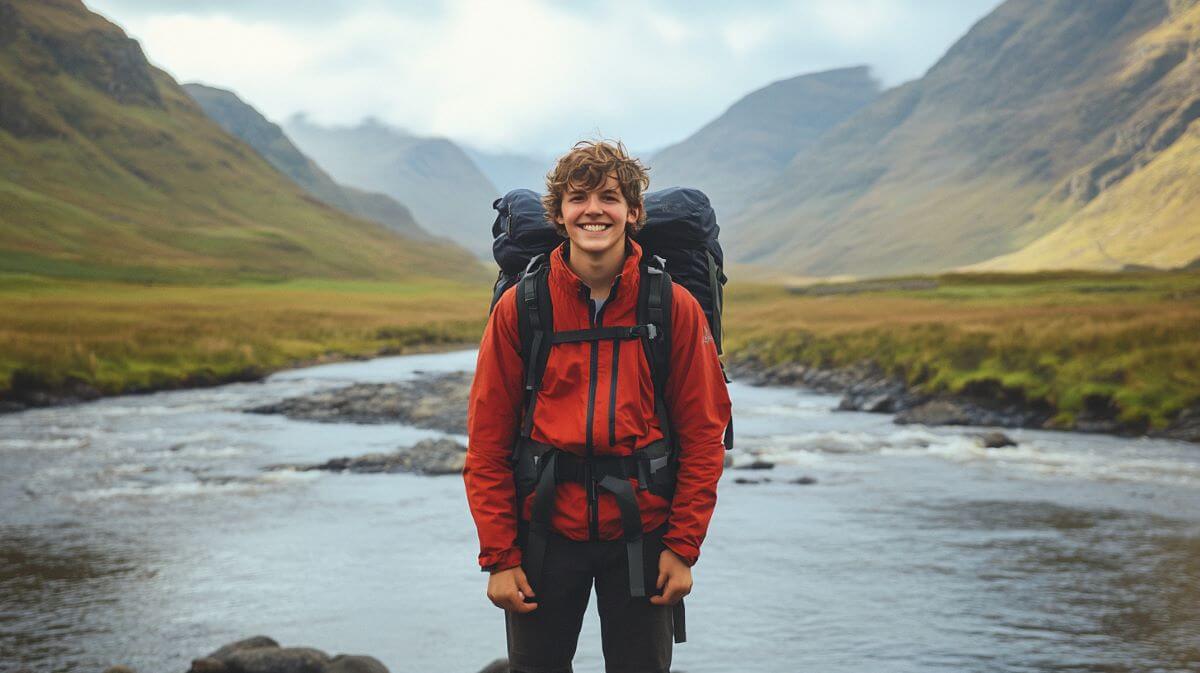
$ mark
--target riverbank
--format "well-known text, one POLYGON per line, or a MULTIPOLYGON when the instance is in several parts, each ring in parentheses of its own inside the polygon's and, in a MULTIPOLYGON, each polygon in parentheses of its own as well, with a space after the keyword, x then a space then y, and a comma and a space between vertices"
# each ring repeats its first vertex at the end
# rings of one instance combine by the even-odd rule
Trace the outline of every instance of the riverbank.
MULTIPOLYGON (((1200 442, 1200 303, 1200 272, 1136 272, 1120 273, 958 274, 786 287, 733 282, 726 291, 725 356, 738 379, 786 385, 800 384, 845 395, 842 408, 895 413, 899 423, 972 424, 1160 436, 1200 442)), ((475 346, 486 318, 487 288, 469 285, 318 281, 203 287, 84 283, 0 274, 0 312, 14 317, 0 328, 0 412, 81 401, 104 396, 256 380, 277 371, 323 363, 475 346)))
POLYGON ((1074 417, 1070 426, 1062 427, 1053 422, 1057 411, 1042 400, 1027 400, 1013 392, 980 386, 956 393, 925 393, 898 377, 888 375, 877 365, 869 361, 842 368, 825 368, 792 362, 767 365, 750 353, 744 353, 730 361, 728 372, 734 380, 753 386, 802 386, 823 392, 843 395, 836 410, 893 414, 896 424, 987 426, 1046 429, 1108 434, 1131 437, 1144 435, 1200 443, 1200 403, 1181 411, 1165 428, 1151 429, 1140 423, 1125 422, 1115 416, 1111 406, 1090 407, 1074 417))
POLYGON ((219 385, 234 382, 258 380, 276 371, 324 363, 468 347, 476 344, 486 317, 488 288, 442 282, 417 283, 305 280, 276 283, 193 286, 68 281, 23 275, 0 275, 0 314, 7 316, 0 330, 0 412, 78 402, 106 396, 219 385))
POLYGON ((730 288, 726 323, 732 326, 725 347, 734 376, 749 382, 807 386, 844 395, 841 408, 897 414, 897 423, 972 424, 1161 436, 1200 442, 1200 338, 1200 274, 1193 272, 1065 273, 949 275, 786 288, 748 285, 730 288))

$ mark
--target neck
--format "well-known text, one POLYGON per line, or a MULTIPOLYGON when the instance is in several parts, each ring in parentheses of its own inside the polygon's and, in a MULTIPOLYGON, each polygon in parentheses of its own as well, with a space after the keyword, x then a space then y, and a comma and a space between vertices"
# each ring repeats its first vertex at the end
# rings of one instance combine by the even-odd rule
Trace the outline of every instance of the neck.
POLYGON ((620 272, 627 255, 625 244, 610 249, 598 254, 586 252, 576 248, 569 247, 569 254, 566 260, 568 265, 591 290, 591 296, 596 299, 606 299, 616 277, 620 272))

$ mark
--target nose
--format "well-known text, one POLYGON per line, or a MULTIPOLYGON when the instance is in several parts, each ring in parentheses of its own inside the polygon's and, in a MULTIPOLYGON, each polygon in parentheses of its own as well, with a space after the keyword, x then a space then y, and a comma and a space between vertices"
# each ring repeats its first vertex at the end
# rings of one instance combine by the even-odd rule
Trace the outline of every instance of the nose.
POLYGON ((599 195, 592 194, 587 198, 586 210, 587 214, 602 214, 603 210, 601 206, 601 201, 599 195))

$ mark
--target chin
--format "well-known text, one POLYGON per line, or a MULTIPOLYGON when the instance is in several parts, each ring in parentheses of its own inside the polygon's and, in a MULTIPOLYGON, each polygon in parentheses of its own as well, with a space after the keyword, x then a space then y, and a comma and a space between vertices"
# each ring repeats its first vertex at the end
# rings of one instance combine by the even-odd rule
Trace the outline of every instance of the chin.
POLYGON ((620 243, 620 239, 611 239, 606 241, 590 240, 577 241, 572 240, 572 247, 589 253, 600 253, 610 249, 620 243))

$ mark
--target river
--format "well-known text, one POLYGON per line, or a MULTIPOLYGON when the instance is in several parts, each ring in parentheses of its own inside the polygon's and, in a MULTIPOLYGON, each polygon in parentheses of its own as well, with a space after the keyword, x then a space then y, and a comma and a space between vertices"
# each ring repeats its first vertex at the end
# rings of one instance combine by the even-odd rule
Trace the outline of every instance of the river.
MULTIPOLYGON (((981 429, 895 426, 886 415, 833 411, 837 397, 796 389, 734 385, 737 464, 769 459, 775 470, 727 470, 688 604, 689 642, 676 648, 674 670, 690 672, 1200 671, 1200 447, 1171 441, 1023 430, 1006 431, 1019 446, 984 450, 971 435, 981 429)), ((398 425, 324 424, 242 412, 251 406, 353 382, 402 380, 419 371, 471 370, 473 350, 326 365, 278 373, 260 382, 116 398, 0 416, 0 671, 96 671, 120 662, 145 673, 187 670, 190 660, 236 639, 265 633, 283 644, 378 657, 394 673, 473 673, 505 651, 502 613, 487 601, 461 478, 264 470, 270 464, 316 462, 405 446, 440 433, 398 425)), ((597 618, 588 613, 575 670, 602 671, 597 618)))

